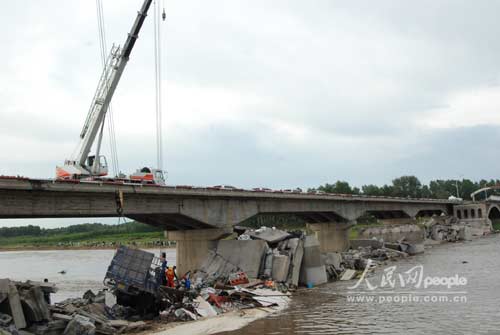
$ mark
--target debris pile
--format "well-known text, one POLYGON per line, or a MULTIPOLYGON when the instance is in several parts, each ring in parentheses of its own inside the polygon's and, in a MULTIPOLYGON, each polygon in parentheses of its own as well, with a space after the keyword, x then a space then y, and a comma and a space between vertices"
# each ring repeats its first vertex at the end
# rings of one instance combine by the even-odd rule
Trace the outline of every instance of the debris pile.
POLYGON ((471 227, 467 224, 463 222, 459 222, 457 218, 453 216, 434 216, 427 220, 424 224, 426 228, 426 238, 437 241, 444 241, 448 242, 465 241, 472 239, 472 231, 471 227))
MULTIPOLYGON (((125 319, 154 319, 165 322, 196 320, 201 317, 209 317, 230 311, 258 307, 284 307, 288 302, 288 294, 282 285, 269 280, 257 279, 261 270, 261 263, 266 256, 269 248, 264 240, 226 240, 219 243, 216 250, 210 251, 201 270, 186 273, 176 280, 174 288, 162 284, 161 261, 151 253, 142 250, 119 247, 106 273, 105 283, 116 296, 117 303, 125 319)), ((292 245, 279 243, 284 252, 291 252, 292 245)))
POLYGON ((335 280, 348 280, 364 271, 367 266, 374 267, 377 263, 397 258, 420 253, 424 251, 422 242, 407 242, 405 238, 395 243, 386 243, 375 238, 367 239, 351 240, 351 249, 344 252, 337 252, 321 253, 319 241, 314 235, 306 235, 302 232, 287 232, 273 228, 262 227, 256 230, 250 230, 239 227, 235 230, 239 233, 237 240, 219 240, 215 249, 211 251, 200 268, 193 275, 195 288, 215 287, 227 282, 235 273, 243 272, 250 278, 254 278, 266 281, 282 292, 294 290, 300 285, 311 287, 335 280))
POLYGON ((321 263, 321 255, 318 240, 313 236, 307 236, 302 232, 288 232, 274 228, 262 227, 256 230, 244 229, 236 240, 219 240, 215 249, 209 253, 203 263, 193 275, 195 287, 201 288, 206 287, 211 287, 220 282, 226 283, 235 273, 244 273, 248 278, 261 280, 272 284, 272 286, 283 292, 296 289, 299 284, 319 285, 327 281, 325 265, 321 263))
POLYGON ((365 239, 351 240, 351 248, 343 252, 331 252, 322 254, 322 263, 325 264, 329 281, 340 280, 348 280, 353 279, 366 270, 371 271, 379 264, 388 261, 418 253, 423 250, 423 244, 410 244, 403 241, 399 243, 386 243, 385 242, 375 239, 365 239))
POLYGON ((23 283, 11 281, 7 279, 0 279, 0 334, 5 335, 16 334, 33 335, 83 335, 104 334, 109 335, 146 329, 147 325, 143 321, 131 322, 118 318, 124 314, 122 309, 115 305, 111 307, 106 304, 109 292, 101 291, 97 295, 90 291, 86 292, 83 298, 70 299, 53 305, 50 304, 50 294, 58 291, 55 285, 47 282, 40 283, 28 281, 23 283))

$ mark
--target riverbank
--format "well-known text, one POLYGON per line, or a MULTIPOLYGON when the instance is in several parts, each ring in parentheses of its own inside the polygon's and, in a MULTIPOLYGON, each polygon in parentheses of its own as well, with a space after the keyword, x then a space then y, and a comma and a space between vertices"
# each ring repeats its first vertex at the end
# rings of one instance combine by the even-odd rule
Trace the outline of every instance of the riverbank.
MULTIPOLYGON (((111 246, 62 246, 53 245, 47 246, 37 246, 33 245, 29 246, 20 246, 8 247, 0 246, 0 252, 25 251, 52 251, 65 250, 69 251, 86 250, 116 250, 120 244, 115 245, 111 246)), ((151 245, 149 244, 144 246, 140 245, 135 246, 142 249, 150 249, 161 248, 161 250, 174 250, 176 249, 175 245, 173 246, 157 245, 151 245)), ((132 245, 122 244, 125 245, 130 246, 132 245)))
POLYGON ((280 306, 271 307, 254 308, 230 312, 213 317, 202 318, 194 321, 182 322, 177 322, 166 324, 155 324, 146 332, 142 332, 138 335, 175 335, 179 334, 200 335, 208 335, 237 330, 242 328, 257 320, 268 317, 284 310, 288 307, 288 304, 280 306))
POLYGON ((6 227, 0 229, 0 251, 43 250, 86 250, 115 249, 121 245, 137 247, 141 248, 172 247, 176 243, 165 240, 163 230, 159 228, 150 226, 136 222, 128 222, 116 225, 106 225, 98 223, 90 223, 70 226, 62 228, 46 229, 36 226, 6 227))

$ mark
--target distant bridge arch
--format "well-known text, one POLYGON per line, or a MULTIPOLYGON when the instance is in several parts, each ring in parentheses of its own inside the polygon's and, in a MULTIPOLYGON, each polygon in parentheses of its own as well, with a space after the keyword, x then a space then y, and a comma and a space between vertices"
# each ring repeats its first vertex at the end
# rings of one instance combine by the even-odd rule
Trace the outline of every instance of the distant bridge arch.
POLYGON ((491 205, 489 210, 488 213, 488 218, 492 221, 496 220, 500 220, 500 209, 498 205, 491 205))

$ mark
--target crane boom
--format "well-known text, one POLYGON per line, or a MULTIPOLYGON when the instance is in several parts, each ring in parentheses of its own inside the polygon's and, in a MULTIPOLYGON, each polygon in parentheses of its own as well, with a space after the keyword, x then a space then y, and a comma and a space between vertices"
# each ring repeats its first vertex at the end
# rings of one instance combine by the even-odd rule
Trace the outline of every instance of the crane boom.
POLYGON ((102 131, 106 113, 112 98, 139 34, 152 1, 153 0, 144 0, 142 7, 138 13, 131 30, 123 47, 113 46, 102 73, 83 128, 80 134, 81 141, 77 155, 74 159, 66 161, 63 167, 57 167, 56 172, 58 178, 62 178, 98 175, 102 176, 107 174, 107 167, 105 163, 101 162, 101 157, 99 156, 100 138, 98 142, 98 147, 96 151, 97 156, 89 156, 91 149, 100 130, 102 131))

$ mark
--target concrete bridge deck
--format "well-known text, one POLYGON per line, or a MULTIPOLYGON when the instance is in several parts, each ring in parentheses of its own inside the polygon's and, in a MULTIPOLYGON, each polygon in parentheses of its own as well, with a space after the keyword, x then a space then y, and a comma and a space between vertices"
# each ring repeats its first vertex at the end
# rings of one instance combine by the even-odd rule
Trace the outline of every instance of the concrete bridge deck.
POLYGON ((121 195, 123 199, 123 215, 141 222, 163 227, 167 230, 181 230, 224 227, 230 227, 258 214, 292 214, 298 216, 308 223, 336 222, 341 223, 352 222, 364 214, 369 213, 381 219, 389 219, 414 218, 418 216, 452 212, 453 202, 446 200, 397 198, 331 194, 297 193, 278 191, 255 191, 235 189, 224 189, 183 186, 163 186, 101 182, 63 181, 0 177, 0 218, 117 217, 117 200, 121 195))
POLYGON ((349 243, 348 239, 349 227, 356 223, 356 219, 368 213, 380 219, 396 221, 409 220, 421 216, 444 213, 451 214, 456 203, 445 200, 394 198, 331 194, 297 193, 278 191, 253 191, 233 189, 200 188, 183 186, 128 185, 121 183, 41 180, 35 179, 0 177, 0 218, 36 218, 93 217, 116 217, 121 207, 123 216, 145 223, 161 227, 167 231, 168 239, 177 241, 177 265, 180 272, 196 269, 216 240, 232 233, 234 226, 249 218, 261 214, 293 214, 304 220, 319 239, 322 252, 341 251, 348 247, 349 243))

